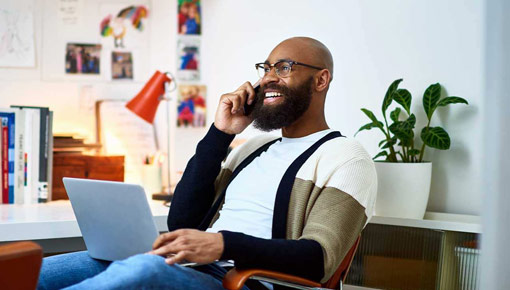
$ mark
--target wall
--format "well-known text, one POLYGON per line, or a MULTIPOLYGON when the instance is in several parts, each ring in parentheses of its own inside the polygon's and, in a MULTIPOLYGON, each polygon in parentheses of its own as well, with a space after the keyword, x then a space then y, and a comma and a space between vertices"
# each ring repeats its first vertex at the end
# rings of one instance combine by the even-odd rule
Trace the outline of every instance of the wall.
MULTIPOLYGON (((271 49, 279 42, 288 37, 300 35, 315 37, 325 43, 332 51, 335 63, 335 79, 328 94, 326 113, 330 127, 341 130, 344 135, 351 136, 367 121, 359 109, 365 107, 379 112, 381 100, 389 84, 396 78, 404 78, 402 85, 414 94, 413 109, 419 111, 418 118, 424 118, 420 104, 423 92, 430 83, 440 82, 449 94, 461 96, 469 100, 470 106, 457 105, 438 113, 433 123, 443 125, 452 137, 452 148, 446 152, 429 150, 426 157, 434 162, 433 181, 428 210, 454 213, 479 214, 481 201, 480 182, 482 155, 482 113, 483 109, 482 80, 484 22, 483 1, 396 1, 337 1, 317 0, 269 1, 203 0, 202 82, 208 86, 208 122, 212 122, 220 94, 234 90, 244 81, 257 79, 254 63, 265 60, 271 49)), ((88 127, 87 122, 72 117, 78 115, 87 116, 86 110, 80 109, 80 94, 82 83, 69 83, 41 81, 39 68, 20 72, 0 69, 0 106, 11 105, 13 96, 20 102, 51 105, 55 112, 57 132, 88 127), (5 80, 5 76, 13 74, 30 82, 5 80)), ((152 0, 151 68, 166 70, 175 68, 175 1, 152 0)), ((176 170, 183 169, 204 130, 174 130, 175 140, 173 156, 176 170)), ((135 94, 142 83, 115 85, 106 83, 92 85, 97 94, 116 97, 135 94)), ((376 154, 379 137, 376 132, 367 132, 357 136, 371 154, 376 154)), ((249 137, 260 133, 250 128, 240 137, 249 137)), ((164 112, 160 112, 157 119, 160 124, 164 118, 164 112)), ((42 15, 36 13, 37 23, 42 24, 42 15)), ((35 2, 39 9, 44 3, 40 0, 35 2)), ((38 59, 42 55, 38 46, 38 59)))

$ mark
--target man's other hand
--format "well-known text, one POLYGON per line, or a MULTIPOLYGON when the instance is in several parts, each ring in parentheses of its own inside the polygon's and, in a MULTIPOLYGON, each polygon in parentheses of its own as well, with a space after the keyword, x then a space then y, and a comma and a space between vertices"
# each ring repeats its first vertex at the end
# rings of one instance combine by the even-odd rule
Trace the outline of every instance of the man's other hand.
POLYGON ((248 106, 254 103, 256 98, 254 89, 250 82, 247 82, 242 85, 234 92, 225 94, 220 97, 220 102, 216 114, 214 124, 216 128, 228 134, 240 134, 253 120, 251 116, 246 116, 244 112, 244 105, 247 101, 248 106))
POLYGON ((178 263, 184 260, 197 263, 210 263, 221 258, 224 247, 223 237, 221 233, 210 233, 192 229, 181 229, 160 235, 155 241, 153 245, 153 250, 148 253, 166 257, 165 262, 168 264, 178 263))

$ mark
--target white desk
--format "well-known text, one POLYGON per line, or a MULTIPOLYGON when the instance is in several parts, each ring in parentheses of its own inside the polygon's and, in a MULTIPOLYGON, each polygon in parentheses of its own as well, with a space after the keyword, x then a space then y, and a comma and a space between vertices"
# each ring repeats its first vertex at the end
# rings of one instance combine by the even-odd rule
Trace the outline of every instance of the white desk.
MULTIPOLYGON (((24 205, 0 205, 0 243, 24 240, 32 240, 38 242, 43 248, 45 253, 63 252, 81 250, 85 249, 81 233, 69 201, 57 201, 44 204, 24 205)), ((165 232, 168 230, 166 222, 169 208, 163 205, 162 201, 151 201, 150 205, 158 231, 165 232)))
POLYGON ((438 230, 457 232, 473 233, 482 234, 481 220, 480 216, 455 214, 431 212, 426 212, 424 218, 425 219, 409 219, 378 216, 373 216, 369 223, 374 224, 378 224, 389 225, 418 228, 438 230))
MULTIPOLYGON (((63 252, 81 250, 85 249, 81 233, 70 204, 68 201, 56 201, 44 204, 26 205, 0 205, 0 243, 24 240, 32 240, 38 242, 43 248, 46 253, 63 252)), ((371 219, 370 223, 429 229, 474 233, 481 233, 480 217, 474 216, 427 212, 424 219, 420 220, 375 216, 371 219)), ((150 201, 151 209, 158 229, 161 233, 167 231, 166 221, 169 209, 160 201, 150 201)))

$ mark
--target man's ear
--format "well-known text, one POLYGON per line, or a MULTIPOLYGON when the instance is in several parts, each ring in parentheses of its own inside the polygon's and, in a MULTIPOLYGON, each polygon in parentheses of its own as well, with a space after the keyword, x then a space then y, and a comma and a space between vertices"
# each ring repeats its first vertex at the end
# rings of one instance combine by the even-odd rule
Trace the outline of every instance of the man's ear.
POLYGON ((324 69, 317 73, 316 84, 316 90, 319 92, 321 92, 328 89, 332 77, 330 71, 326 69, 324 69))

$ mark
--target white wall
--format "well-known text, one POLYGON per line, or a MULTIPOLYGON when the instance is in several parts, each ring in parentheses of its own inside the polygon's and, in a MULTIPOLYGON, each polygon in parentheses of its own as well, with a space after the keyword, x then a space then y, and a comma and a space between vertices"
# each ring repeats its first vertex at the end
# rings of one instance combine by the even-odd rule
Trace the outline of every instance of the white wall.
MULTIPOLYGON (((328 95, 326 113, 330 127, 338 129, 345 135, 352 136, 361 125, 368 122, 359 110, 363 106, 378 112, 387 86, 396 78, 404 77, 403 86, 413 93, 415 110, 419 111, 418 118, 424 118, 420 105, 423 92, 430 83, 441 82, 450 94, 461 96, 469 100, 471 106, 456 105, 437 114, 434 124, 443 124, 452 137, 452 148, 446 152, 430 151, 426 156, 434 162, 433 182, 429 210, 457 213, 479 214, 481 201, 480 182, 482 154, 482 87, 484 1, 405 1, 356 1, 299 0, 275 1, 203 0, 202 82, 208 86, 208 122, 212 122, 220 94, 236 89, 244 81, 257 79, 253 63, 265 60, 271 49, 284 38, 301 35, 314 37, 325 43, 332 51, 335 63, 335 78, 328 95)), ((19 72, 21 78, 27 78, 31 82, 5 81, 5 77, 12 74, 12 70, 0 69, 0 106, 6 106, 16 101, 38 105, 47 104, 54 108, 56 131, 89 127, 86 122, 72 117, 80 114, 80 83, 42 82, 37 69, 19 72)), ((175 68, 175 1, 152 0, 151 68, 166 70, 175 68)), ((173 130, 175 137, 174 155, 176 169, 182 169, 193 152, 194 146, 205 130, 173 130)), ((143 84, 105 84, 91 84, 98 94, 109 96, 133 95, 143 84)), ((380 138, 376 132, 367 132, 357 137, 373 155, 377 152, 376 143, 380 138)), ((249 129, 242 137, 248 137, 259 133, 249 129)), ((41 15, 36 13, 38 23, 42 24, 41 15)), ((41 6, 44 1, 36 0, 36 5, 41 6)), ((38 46, 38 59, 42 53, 38 46)), ((14 0, 6 0, 11 3, 19 3, 14 0)), ((159 121, 165 117, 159 114, 159 121)))

